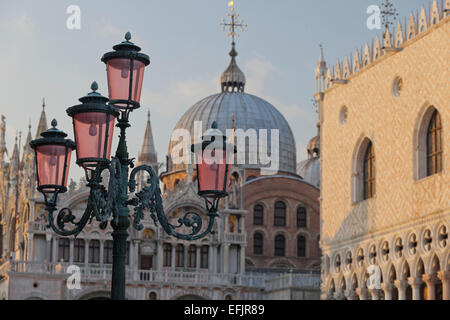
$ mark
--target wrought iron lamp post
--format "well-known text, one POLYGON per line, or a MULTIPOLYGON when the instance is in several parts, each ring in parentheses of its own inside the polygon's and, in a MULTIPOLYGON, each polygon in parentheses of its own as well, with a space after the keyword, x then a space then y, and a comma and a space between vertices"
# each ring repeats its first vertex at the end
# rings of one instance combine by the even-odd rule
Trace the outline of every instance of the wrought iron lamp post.
POLYGON ((80 99, 80 104, 67 109, 68 115, 73 118, 75 142, 66 138, 67 134, 57 129, 56 119, 52 121, 52 128, 42 133, 42 137, 29 143, 35 151, 38 185, 38 190, 44 195, 49 225, 59 236, 77 236, 87 224, 96 218, 101 229, 105 229, 109 221, 113 231, 113 261, 111 299, 116 300, 125 299, 126 258, 126 242, 131 221, 135 229, 139 231, 143 229, 142 221, 145 209, 150 211, 150 216, 155 224, 159 223, 167 234, 183 240, 195 240, 200 239, 212 233, 220 199, 227 196, 229 180, 229 158, 236 150, 236 146, 226 143, 216 124, 206 132, 202 143, 192 146, 192 152, 196 153, 199 195, 205 199, 208 221, 207 227, 204 229, 201 215, 195 212, 189 212, 177 221, 177 225, 170 223, 163 209, 159 179, 151 167, 144 165, 134 168, 133 159, 129 158, 126 140, 126 130, 129 126, 129 114, 140 107, 140 97, 145 67, 151 63, 147 55, 140 53, 141 49, 130 41, 131 35, 127 33, 124 42, 113 47, 115 51, 105 54, 101 60, 107 65, 109 92, 109 99, 97 93, 98 85, 94 82, 91 87, 92 92, 80 99), (76 217, 69 208, 57 209, 58 195, 67 192, 67 181, 72 150, 76 150, 77 158, 76 163, 84 169, 90 192, 86 209, 81 217, 76 217), (120 138, 115 156, 110 158, 112 140, 115 125, 120 129, 120 138), (149 176, 141 190, 137 192, 136 175, 145 171, 149 176), (102 177, 104 171, 109 172, 108 189, 104 183, 102 177), (189 234, 177 232, 181 228, 191 229, 189 234), (129 207, 135 207, 131 216, 129 207), (133 169, 130 175, 128 169, 133 169))

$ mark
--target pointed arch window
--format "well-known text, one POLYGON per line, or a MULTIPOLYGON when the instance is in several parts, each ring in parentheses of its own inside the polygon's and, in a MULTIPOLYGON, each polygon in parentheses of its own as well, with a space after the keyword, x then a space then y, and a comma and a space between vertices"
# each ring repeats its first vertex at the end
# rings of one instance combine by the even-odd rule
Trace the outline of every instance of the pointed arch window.
POLYGON ((441 117, 438 111, 436 109, 431 117, 428 127, 427 136, 427 175, 430 176, 442 172, 442 157, 443 153, 442 144, 442 130, 441 117))
POLYGON ((254 236, 253 243, 254 251, 254 255, 263 255, 264 247, 263 249, 263 245, 264 239, 263 241, 263 236, 261 233, 257 232, 254 236))
POLYGON ((275 203, 274 216, 274 225, 277 226, 285 227, 286 225, 286 205, 284 202, 280 201, 279 201, 275 203))
POLYGON ((306 257, 306 239, 303 235, 299 235, 297 239, 297 256, 300 257, 306 257))
POLYGON ((372 142, 369 142, 364 156, 363 175, 363 199, 366 200, 372 198, 375 194, 375 157, 374 148, 372 142))
POLYGON ((285 256, 285 237, 282 235, 278 235, 275 239, 275 256, 281 257, 285 256))
POLYGON ((254 206, 254 212, 253 210, 254 216, 254 225, 263 225, 264 223, 264 210, 263 206, 259 204, 254 206))

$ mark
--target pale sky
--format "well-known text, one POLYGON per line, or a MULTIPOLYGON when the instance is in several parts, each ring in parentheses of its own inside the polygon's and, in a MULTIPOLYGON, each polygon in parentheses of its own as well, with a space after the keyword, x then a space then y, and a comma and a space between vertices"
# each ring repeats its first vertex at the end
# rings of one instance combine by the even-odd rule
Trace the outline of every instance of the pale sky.
MULTIPOLYGON (((12 1, 0 0, 0 61, 2 73, 0 79, 1 113, 7 117, 8 148, 11 153, 16 130, 21 130, 25 139, 31 118, 33 139, 41 110, 42 97, 46 98, 48 123, 56 117, 60 128, 73 137, 71 121, 64 110, 78 103, 78 98, 88 93, 91 82, 95 79, 99 84, 99 92, 107 96, 105 65, 100 60, 101 56, 122 40, 127 30, 132 33, 133 39, 151 58, 151 66, 146 70, 141 103, 143 108, 131 114, 132 127, 128 135, 130 157, 138 158, 145 130, 147 110, 151 109, 153 132, 159 161, 164 162, 171 133, 180 117, 194 104, 205 97, 220 91, 220 76, 229 64, 230 41, 218 25, 222 17, 226 17, 228 0, 130 0, 126 1, 106 0, 18 0, 12 1), (66 26, 68 5, 78 5, 81 10, 81 30, 69 30, 66 26)), ((323 0, 317 1, 295 0, 235 0, 237 11, 249 26, 237 42, 238 64, 247 76, 246 92, 262 97, 279 109, 287 119, 294 133, 297 145, 298 162, 306 157, 305 145, 316 133, 317 116, 311 102, 314 91, 314 71, 319 55, 319 44, 323 44, 327 63, 332 65, 381 34, 381 30, 369 30, 366 25, 368 5, 381 4, 382 0, 323 0)), ((429 0, 393 0, 402 22, 423 5, 428 6, 429 0)), ((83 172, 72 163, 70 177, 77 180, 83 172)))

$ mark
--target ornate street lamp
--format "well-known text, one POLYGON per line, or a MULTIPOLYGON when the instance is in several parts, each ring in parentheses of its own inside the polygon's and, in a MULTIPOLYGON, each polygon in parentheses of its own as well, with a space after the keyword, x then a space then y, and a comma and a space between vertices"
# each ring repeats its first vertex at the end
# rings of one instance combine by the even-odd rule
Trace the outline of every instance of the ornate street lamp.
POLYGON ((40 134, 43 137, 30 142, 31 147, 35 153, 35 158, 37 175, 38 189, 44 195, 46 203, 50 205, 56 204, 57 196, 60 193, 65 193, 67 190, 68 172, 69 170, 72 151, 76 149, 75 144, 72 140, 66 138, 67 134, 57 129, 57 121, 53 120, 51 124, 52 128, 40 134))
POLYGON ((228 196, 228 191, 230 176, 230 169, 233 154, 237 152, 236 147, 226 141, 227 139, 218 128, 217 123, 213 121, 212 128, 205 132, 201 143, 191 145, 191 151, 196 155, 197 171, 198 195, 204 198, 209 212, 213 213, 217 212, 220 199, 228 196))
POLYGON ((140 99, 145 67, 150 64, 149 56, 140 52, 142 49, 131 42, 131 35, 128 31, 125 36, 125 41, 113 47, 114 51, 106 53, 101 59, 107 66, 107 71, 109 91, 111 104, 127 112, 140 107, 140 99))
POLYGON ((130 127, 129 116, 132 111, 140 107, 140 94, 142 89, 144 69, 150 63, 149 56, 139 53, 140 48, 130 42, 131 35, 127 32, 125 41, 114 47, 115 51, 105 54, 102 59, 107 65, 110 100, 97 93, 98 85, 94 82, 91 87, 92 92, 78 100, 82 103, 67 109, 68 115, 73 118, 76 145, 71 140, 63 139, 68 135, 56 129, 56 120, 52 122, 53 128, 43 133, 43 139, 34 140, 29 144, 35 149, 38 172, 38 190, 44 194, 49 225, 58 235, 67 236, 78 235, 88 223, 95 219, 100 223, 100 228, 105 230, 109 221, 113 231, 113 264, 111 297, 115 300, 125 300, 126 242, 131 219, 135 230, 143 230, 142 221, 145 209, 151 212, 150 216, 155 224, 159 223, 167 234, 183 240, 195 240, 203 238, 212 232, 220 198, 226 197, 229 180, 229 155, 236 151, 234 146, 226 143, 215 123, 203 138, 203 144, 191 147, 200 160, 197 169, 199 179, 199 195, 205 198, 207 210, 208 224, 204 231, 202 218, 197 212, 189 212, 174 225, 170 223, 163 209, 158 177, 150 166, 144 165, 134 168, 134 159, 129 158, 126 140, 126 129, 130 127), (79 217, 74 216, 69 208, 62 208, 56 216, 56 224, 53 214, 57 210, 57 195, 66 192, 67 180, 71 151, 77 149, 77 164, 84 168, 90 192, 85 212, 79 217), (120 131, 120 137, 115 157, 110 157, 115 121, 120 131), (141 190, 136 193, 136 175, 141 172, 146 172, 149 176, 141 190), (108 189, 103 182, 102 174, 105 170, 109 172, 108 189), (191 229, 187 235, 176 230, 191 229), (130 216, 130 207, 134 207, 134 213, 130 216), (133 169, 129 176, 129 168, 133 169))

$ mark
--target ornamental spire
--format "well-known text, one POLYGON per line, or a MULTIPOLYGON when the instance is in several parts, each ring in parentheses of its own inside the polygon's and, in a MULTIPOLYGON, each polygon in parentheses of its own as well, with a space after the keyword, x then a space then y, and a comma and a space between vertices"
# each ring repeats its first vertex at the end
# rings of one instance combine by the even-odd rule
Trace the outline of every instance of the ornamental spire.
POLYGON ((141 151, 139 157, 139 163, 144 164, 151 165, 157 173, 158 166, 157 163, 157 155, 153 137, 150 119, 150 109, 148 112, 147 119, 147 124, 143 143, 141 151))
POLYGON ((46 116, 45 109, 46 105, 45 100, 43 97, 42 110, 35 138, 37 139, 40 138, 40 134, 48 129, 46 116))
POLYGON ((243 20, 239 20, 239 14, 236 13, 234 5, 234 1, 230 1, 228 5, 231 7, 231 13, 226 14, 230 19, 230 21, 226 21, 224 17, 219 25, 222 25, 222 30, 228 30, 227 36, 232 39, 232 49, 229 54, 231 56, 231 60, 230 64, 221 77, 222 92, 244 92, 245 86, 246 81, 244 73, 241 71, 236 62, 236 58, 238 54, 236 50, 236 45, 235 41, 236 37, 240 37, 239 31, 244 32, 247 26, 243 20))

